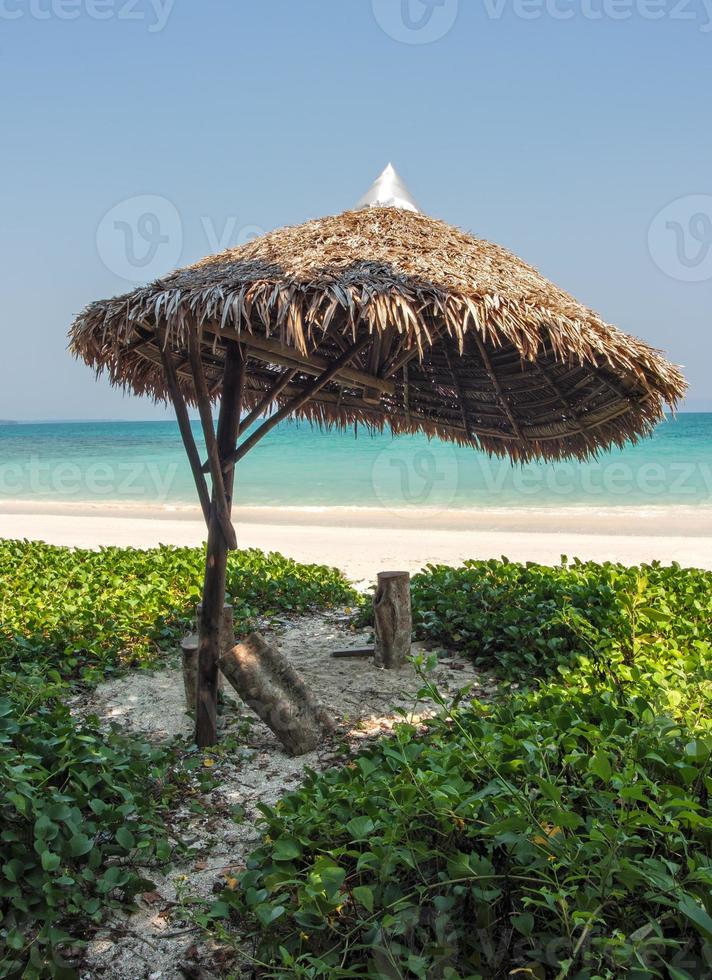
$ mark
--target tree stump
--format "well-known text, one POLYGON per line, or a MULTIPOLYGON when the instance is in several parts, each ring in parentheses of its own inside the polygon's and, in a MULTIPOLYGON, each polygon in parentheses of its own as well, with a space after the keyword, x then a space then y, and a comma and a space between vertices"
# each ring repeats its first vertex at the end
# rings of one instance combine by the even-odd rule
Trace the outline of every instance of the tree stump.
POLYGON ((377 589, 374 600, 375 635, 376 639, 374 661, 377 666, 389 669, 399 668, 405 664, 411 650, 412 621, 409 572, 387 571, 378 574, 377 589))
MULTIPOLYGON (((181 642, 182 667, 186 706, 186 710, 192 714, 196 711, 199 656, 199 635, 196 633, 187 635, 181 642)), ((226 679, 223 675, 218 674, 218 691, 223 692, 227 690, 226 679)))
POLYGON ((194 713, 196 708, 197 698, 198 664, 199 638, 197 634, 192 634, 181 640, 182 667, 186 706, 187 712, 194 713))
POLYGON ((324 732, 333 731, 334 722, 329 712, 319 703, 287 660, 258 633, 251 633, 220 658, 219 667, 241 698, 268 726, 280 740, 290 755, 300 755, 313 750, 321 743, 324 732))
MULTIPOLYGON (((223 608, 222 617, 219 630, 219 647, 221 656, 235 645, 234 624, 234 610, 232 604, 224 603, 223 608)), ((201 622, 203 605, 201 601, 196 607, 196 617, 198 625, 201 622)))

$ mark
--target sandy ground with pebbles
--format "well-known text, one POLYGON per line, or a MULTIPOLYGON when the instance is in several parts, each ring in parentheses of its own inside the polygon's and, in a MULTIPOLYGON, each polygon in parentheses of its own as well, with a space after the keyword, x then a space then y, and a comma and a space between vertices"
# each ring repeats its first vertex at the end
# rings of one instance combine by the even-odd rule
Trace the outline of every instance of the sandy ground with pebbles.
MULTIPOLYGON (((332 659, 331 650, 368 645, 370 635, 352 630, 345 610, 273 623, 262 632, 278 645, 318 696, 336 715, 338 732, 317 751, 294 759, 286 755, 269 729, 236 700, 225 703, 221 719, 221 741, 229 750, 210 753, 218 786, 202 799, 205 813, 193 814, 188 803, 174 812, 170 831, 190 846, 189 855, 180 855, 169 869, 145 871, 156 887, 139 898, 134 915, 113 915, 89 943, 82 977, 109 980, 166 980, 170 978, 218 976, 228 972, 240 976, 251 976, 248 957, 229 966, 221 949, 210 945, 192 924, 186 905, 188 895, 209 900, 244 863, 249 852, 260 843, 258 803, 272 804, 300 783, 305 769, 322 770, 339 763, 370 738, 386 735, 400 718, 395 709, 404 709, 417 720, 432 712, 433 706, 415 698, 423 683, 411 664, 398 671, 377 670, 370 659, 332 659)), ((177 655, 156 673, 138 673, 101 685, 87 697, 73 700, 72 709, 78 715, 96 714, 102 723, 161 742, 183 736, 189 741, 193 722, 185 712, 182 676, 177 655)), ((491 698, 497 688, 493 679, 476 671, 468 661, 442 654, 431 676, 443 694, 454 695, 464 684, 473 684, 472 696, 491 698)))

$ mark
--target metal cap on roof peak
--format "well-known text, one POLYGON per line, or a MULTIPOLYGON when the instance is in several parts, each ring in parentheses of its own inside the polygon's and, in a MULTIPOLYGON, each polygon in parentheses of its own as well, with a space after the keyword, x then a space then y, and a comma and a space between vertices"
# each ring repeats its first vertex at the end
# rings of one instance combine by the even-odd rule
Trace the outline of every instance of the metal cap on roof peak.
POLYGON ((420 210, 401 178, 390 162, 359 201, 355 207, 359 208, 385 206, 396 207, 410 211, 419 212, 420 210))

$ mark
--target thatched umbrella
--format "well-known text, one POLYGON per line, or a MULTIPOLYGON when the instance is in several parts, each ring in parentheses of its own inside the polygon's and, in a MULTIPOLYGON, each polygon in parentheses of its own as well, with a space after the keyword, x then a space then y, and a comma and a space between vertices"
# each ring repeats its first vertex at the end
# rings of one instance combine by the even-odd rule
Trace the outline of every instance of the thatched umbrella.
POLYGON ((196 728, 199 745, 214 742, 217 638, 225 585, 226 551, 237 546, 230 519, 234 466, 278 422, 290 415, 328 426, 359 424, 373 430, 425 434, 515 460, 581 458, 647 434, 686 390, 683 375, 654 349, 607 323, 506 250, 420 213, 391 167, 387 169, 357 209, 275 231, 206 259, 129 293, 89 305, 71 326, 71 350, 99 372, 106 371, 114 384, 173 403, 209 528, 201 636, 200 681, 196 728), (187 405, 197 405, 207 446, 208 463, 201 463, 189 426, 187 405), (239 443, 239 435, 273 407, 273 414, 239 443), (213 425, 211 402, 221 399, 216 432, 213 425), (210 492, 203 473, 212 475, 210 492))

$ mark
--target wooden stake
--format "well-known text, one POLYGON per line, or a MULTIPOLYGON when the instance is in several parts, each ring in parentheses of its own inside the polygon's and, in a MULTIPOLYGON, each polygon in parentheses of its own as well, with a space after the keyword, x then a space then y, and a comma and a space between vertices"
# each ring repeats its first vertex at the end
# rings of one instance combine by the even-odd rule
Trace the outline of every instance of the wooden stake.
POLYGON ((198 672, 199 637, 194 633, 181 640, 182 667, 186 706, 187 711, 191 713, 195 711, 197 690, 198 672))
POLYGON ((377 591, 374 600, 375 632, 376 636, 375 655, 375 665, 389 669, 398 668, 405 664, 411 648, 412 621, 409 572, 387 571, 378 574, 377 591))

